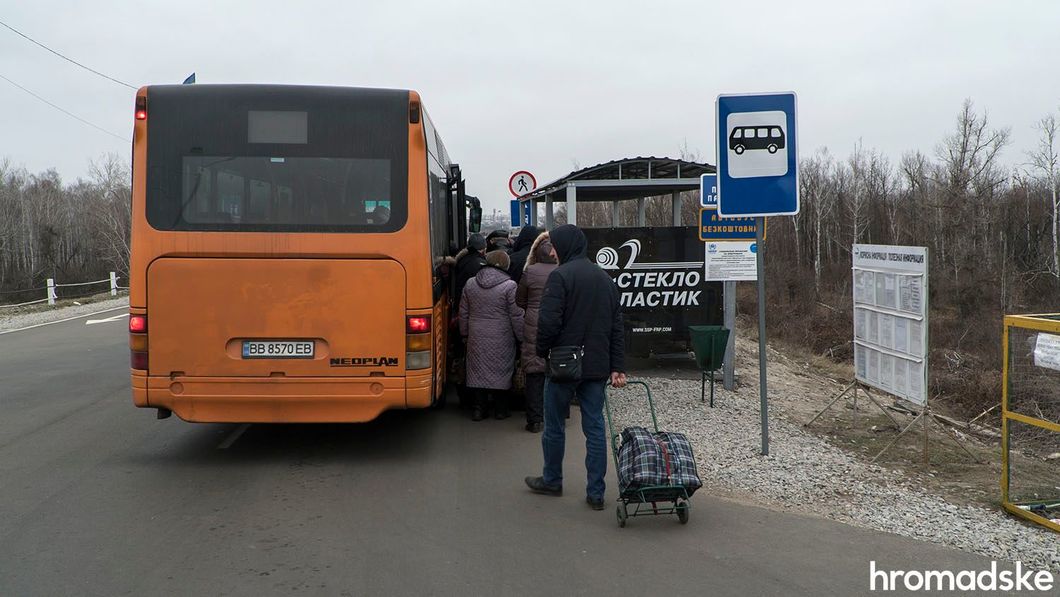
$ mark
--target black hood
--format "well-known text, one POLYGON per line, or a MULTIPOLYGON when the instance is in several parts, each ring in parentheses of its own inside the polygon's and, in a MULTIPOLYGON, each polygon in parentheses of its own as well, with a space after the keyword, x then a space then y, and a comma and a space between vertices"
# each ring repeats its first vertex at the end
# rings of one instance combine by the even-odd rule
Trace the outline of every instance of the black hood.
POLYGON ((557 227, 549 233, 549 237, 558 257, 560 264, 566 263, 574 259, 581 257, 586 257, 587 247, 587 240, 582 230, 575 225, 568 224, 557 227))
POLYGON ((529 225, 521 228, 513 246, 513 251, 518 251, 531 245, 536 239, 540 232, 539 228, 529 225))

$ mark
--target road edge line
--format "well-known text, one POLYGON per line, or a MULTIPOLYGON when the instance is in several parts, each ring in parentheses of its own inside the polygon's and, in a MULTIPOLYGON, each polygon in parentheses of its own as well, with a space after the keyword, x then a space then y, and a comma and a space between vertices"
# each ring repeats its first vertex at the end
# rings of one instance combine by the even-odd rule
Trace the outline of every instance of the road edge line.
POLYGON ((114 311, 125 309, 129 309, 128 305, 117 307, 71 317, 54 321, 41 323, 30 326, 10 330, 0 331, 0 335, 8 334, 60 323, 72 321, 114 311))

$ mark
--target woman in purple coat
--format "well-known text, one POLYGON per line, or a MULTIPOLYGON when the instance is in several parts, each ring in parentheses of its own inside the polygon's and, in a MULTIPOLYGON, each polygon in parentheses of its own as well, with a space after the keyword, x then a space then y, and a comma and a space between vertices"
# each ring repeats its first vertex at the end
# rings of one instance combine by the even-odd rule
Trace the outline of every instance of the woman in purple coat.
POLYGON ((492 398, 494 402, 494 415, 497 420, 510 417, 507 392, 511 388, 516 354, 516 340, 522 341, 524 332, 524 311, 515 302, 517 287, 506 272, 510 264, 508 254, 500 249, 486 254, 487 267, 483 267, 463 288, 459 310, 459 327, 467 348, 467 367, 466 384, 474 394, 472 420, 478 421, 484 418, 488 402, 492 398))
POLYGON ((542 295, 549 275, 557 266, 556 261, 551 255, 552 249, 547 232, 539 235, 533 242, 528 255, 525 268, 519 281, 516 299, 517 304, 525 310, 525 327, 521 361, 526 380, 526 430, 535 433, 541 432, 543 428, 543 393, 545 373, 545 359, 536 355, 537 324, 542 295))

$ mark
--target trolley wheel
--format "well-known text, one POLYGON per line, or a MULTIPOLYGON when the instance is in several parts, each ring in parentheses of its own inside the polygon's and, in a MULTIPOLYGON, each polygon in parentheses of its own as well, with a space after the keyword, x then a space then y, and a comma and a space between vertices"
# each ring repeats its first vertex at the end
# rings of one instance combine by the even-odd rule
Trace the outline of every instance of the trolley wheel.
POLYGON ((620 528, 624 528, 626 526, 628 515, 623 505, 618 505, 616 508, 616 513, 618 521, 620 528))
POLYGON ((690 504, 686 501, 682 501, 676 505, 677 514, 680 524, 687 524, 689 519, 690 511, 690 504))

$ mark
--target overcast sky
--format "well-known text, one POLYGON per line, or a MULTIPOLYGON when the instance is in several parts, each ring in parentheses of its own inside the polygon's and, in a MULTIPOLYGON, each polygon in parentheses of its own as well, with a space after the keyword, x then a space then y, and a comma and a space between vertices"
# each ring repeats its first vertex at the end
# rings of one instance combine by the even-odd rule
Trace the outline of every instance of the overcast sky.
MULTIPOLYGON (((998 125, 1012 126, 1013 142, 1004 157, 1009 164, 1021 163, 1035 141, 1034 122, 1060 105, 1060 3, 943 1, 833 2, 655 2, 611 0, 431 2, 143 1, 62 2, 0 0, 0 20, 89 66, 130 84, 178 83, 194 71, 200 83, 241 82, 345 85, 418 89, 453 158, 463 166, 469 189, 492 207, 506 207, 508 177, 516 170, 529 169, 543 184, 581 166, 636 155, 676 156, 684 146, 714 164, 714 98, 720 93, 791 90, 798 92, 802 155, 822 145, 845 157, 859 138, 895 161, 910 148, 932 153, 937 142, 951 130, 962 100, 968 97, 998 125)), ((111 151, 127 157, 129 144, 84 125, 0 80, 0 155, 34 172, 54 166, 68 182, 86 174, 89 160, 111 151)), ((133 91, 84 71, 0 27, 0 73, 86 120, 127 138, 131 130, 133 91)))

